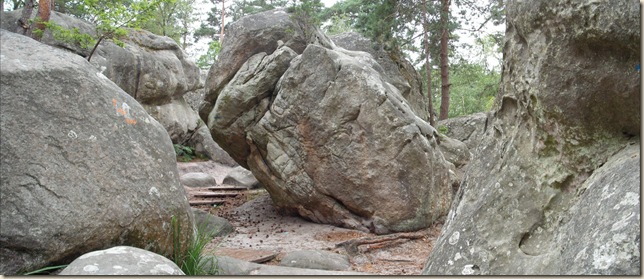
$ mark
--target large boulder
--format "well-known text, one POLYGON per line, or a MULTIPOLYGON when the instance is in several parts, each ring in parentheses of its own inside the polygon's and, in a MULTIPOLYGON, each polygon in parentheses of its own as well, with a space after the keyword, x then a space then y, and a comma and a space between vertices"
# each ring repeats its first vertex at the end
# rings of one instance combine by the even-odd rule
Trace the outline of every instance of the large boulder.
MULTIPOLYGON (((427 227, 440 216, 446 214, 451 200, 447 162, 438 148, 435 129, 415 115, 397 87, 388 82, 382 67, 369 53, 334 47, 323 34, 309 27, 301 27, 314 33, 306 33, 320 41, 309 43, 304 49, 295 50, 301 44, 287 44, 291 39, 282 35, 294 33, 277 28, 291 28, 292 23, 275 27, 266 16, 274 16, 286 20, 289 16, 280 11, 270 11, 259 16, 251 16, 233 24, 229 30, 241 30, 234 34, 243 38, 256 33, 273 33, 277 35, 260 38, 258 44, 269 46, 265 51, 246 56, 232 77, 226 80, 212 74, 218 69, 231 63, 216 61, 208 77, 220 80, 221 84, 207 83, 207 97, 216 97, 216 102, 207 115, 207 122, 214 139, 243 167, 249 168, 270 194, 275 206, 283 213, 297 214, 315 222, 327 223, 381 234, 398 231, 411 231, 427 227), (263 28, 246 34, 243 27, 248 21, 263 28)), ((222 49, 231 48, 230 53, 250 53, 231 36, 231 41, 225 41, 222 49)))
POLYGON ((548 274, 569 274, 635 275, 641 272, 640 247, 640 75, 634 67, 640 62, 640 6, 634 1, 587 1, 539 0, 535 1, 511 1, 507 3, 507 25, 502 84, 493 115, 488 120, 487 129, 473 158, 466 168, 466 174, 441 234, 429 257, 423 274, 548 274))
POLYGON ((283 9, 276 9, 241 18, 227 28, 224 41, 218 59, 209 70, 205 84, 206 92, 198 113, 203 120, 207 119, 213 108, 220 92, 250 57, 259 53, 271 54, 278 48, 278 41, 297 53, 302 53, 308 44, 315 43, 326 46, 330 46, 334 44, 317 29, 288 13, 283 9))
POLYGON ((425 121, 429 121, 428 97, 423 95, 422 80, 420 76, 411 63, 405 59, 401 52, 393 50, 387 51, 382 44, 378 44, 372 41, 358 33, 352 32, 348 32, 331 36, 330 39, 338 46, 350 50, 368 52, 382 67, 382 76, 399 90, 402 96, 405 98, 415 114, 425 121))
MULTIPOLYGON (((193 61, 189 60, 183 49, 173 40, 168 37, 156 35, 144 30, 128 29, 128 35, 120 39, 125 43, 123 48, 108 40, 102 41, 91 58, 91 64, 95 65, 103 74, 143 105, 147 112, 162 124, 171 136, 173 143, 207 147, 200 151, 212 159, 218 159, 216 152, 212 147, 215 141, 210 137, 205 137, 196 132, 206 124, 199 121, 199 117, 196 111, 188 105, 183 96, 189 92, 193 92, 203 87, 203 82, 200 78, 200 70, 193 61)), ((95 36, 95 26, 90 23, 62 13, 52 12, 50 21, 67 29, 77 28, 80 33, 95 36)), ((84 57, 89 56, 92 46, 83 48, 80 44, 59 39, 47 30, 42 38, 42 42, 54 46, 71 51, 84 57)), ((1 27, 14 32, 17 19, 21 16, 22 9, 9 12, 2 12, 1 27)), ((36 14, 35 10, 32 17, 36 14)))
POLYGON ((183 271, 173 262, 166 258, 158 254, 134 247, 124 246, 118 246, 107 249, 90 252, 83 255, 71 262, 59 275, 70 276, 84 275, 86 276, 107 275, 111 276, 124 275, 185 275, 183 271))
MULTIPOLYGON (((170 216, 176 216, 184 229, 194 226, 185 191, 179 181, 172 144, 166 132, 158 122, 148 115, 140 104, 103 75, 82 57, 37 42, 27 37, 0 30, 0 62, 0 95, 1 99, 0 136, 0 188, 2 195, 0 202, 0 273, 7 274, 29 271, 53 264, 67 263, 86 252, 118 245, 130 245, 166 255, 172 254, 173 241, 170 216)), ((185 232, 180 239, 185 242, 189 234, 185 232)))

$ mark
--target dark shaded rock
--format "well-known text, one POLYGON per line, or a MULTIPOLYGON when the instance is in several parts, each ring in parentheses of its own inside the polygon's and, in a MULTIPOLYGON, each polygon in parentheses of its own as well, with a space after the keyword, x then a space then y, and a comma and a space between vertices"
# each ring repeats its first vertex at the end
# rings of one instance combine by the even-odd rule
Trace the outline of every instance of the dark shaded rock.
POLYGON ((211 235, 211 237, 218 237, 227 235, 234 232, 234 228, 230 222, 224 218, 219 217, 195 208, 192 208, 193 213, 195 218, 195 224, 198 230, 200 230, 205 233, 211 235))

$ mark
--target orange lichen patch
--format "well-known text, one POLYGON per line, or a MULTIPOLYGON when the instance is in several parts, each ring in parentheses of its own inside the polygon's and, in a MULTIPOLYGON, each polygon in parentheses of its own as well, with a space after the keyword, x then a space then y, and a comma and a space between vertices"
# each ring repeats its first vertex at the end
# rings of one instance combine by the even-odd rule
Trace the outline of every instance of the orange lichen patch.
POLYGON ((117 113, 118 113, 122 115, 126 115, 127 113, 122 108, 118 108, 116 109, 117 113))
POLYGON ((128 124, 134 125, 138 122, 134 119, 130 118, 125 118, 125 122, 128 124))
POLYGON ((116 99, 112 99, 112 103, 115 108, 117 105, 117 100, 116 99))

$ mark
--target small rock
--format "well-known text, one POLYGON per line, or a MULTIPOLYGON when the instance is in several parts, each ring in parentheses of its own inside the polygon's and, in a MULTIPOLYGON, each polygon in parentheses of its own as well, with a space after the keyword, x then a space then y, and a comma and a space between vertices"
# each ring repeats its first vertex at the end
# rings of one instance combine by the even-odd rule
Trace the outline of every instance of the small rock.
POLYGON ((242 186, 246 187, 250 189, 254 189, 258 188, 262 186, 255 177, 252 172, 240 166, 233 169, 223 180, 223 184, 238 186, 242 186))
POLYGON ((193 213, 195 218, 195 224, 198 229, 202 229, 206 232, 212 233, 212 237, 223 236, 233 232, 234 228, 230 222, 224 218, 216 216, 195 208, 192 208, 193 213))
POLYGON ((186 275, 175 263, 164 257, 155 253, 135 247, 125 246, 117 246, 104 250, 100 250, 87 253, 81 256, 68 265, 59 275, 186 275))
POLYGON ((188 187, 208 187, 217 185, 215 178, 208 174, 199 172, 193 172, 191 173, 187 173, 181 176, 180 179, 181 184, 188 187))
POLYGON ((303 250, 289 253, 290 254, 285 255, 280 264, 281 266, 313 269, 332 270, 345 270, 349 269, 351 265, 348 256, 327 251, 315 250, 303 250))

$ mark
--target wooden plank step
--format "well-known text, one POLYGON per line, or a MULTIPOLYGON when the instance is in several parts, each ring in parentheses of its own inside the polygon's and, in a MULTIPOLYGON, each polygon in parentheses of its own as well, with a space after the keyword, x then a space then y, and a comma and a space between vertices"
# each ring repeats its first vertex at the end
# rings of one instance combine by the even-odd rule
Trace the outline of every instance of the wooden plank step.
POLYGON ((236 190, 240 191, 244 190, 248 190, 248 188, 243 186, 222 185, 221 185, 219 186, 215 186, 207 187, 208 190, 214 190, 212 191, 223 190, 236 190))
POLYGON ((212 199, 210 200, 195 200, 189 201, 189 205, 193 206, 194 205, 212 205, 217 204, 217 205, 221 204, 225 202, 225 200, 221 199, 212 199))
POLYGON ((234 197, 240 195, 240 193, 238 192, 232 192, 228 191, 230 192, 196 192, 192 193, 193 196, 198 197, 234 197))

